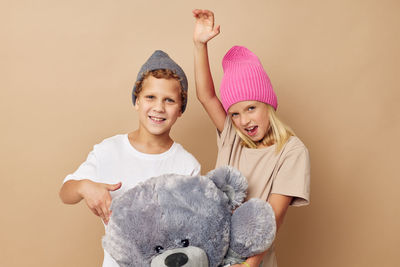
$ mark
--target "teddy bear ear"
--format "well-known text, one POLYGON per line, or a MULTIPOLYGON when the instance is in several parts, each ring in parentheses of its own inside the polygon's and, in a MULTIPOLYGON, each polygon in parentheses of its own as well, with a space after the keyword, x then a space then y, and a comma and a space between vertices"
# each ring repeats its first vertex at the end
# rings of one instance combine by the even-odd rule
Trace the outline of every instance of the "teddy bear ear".
POLYGON ((230 166, 223 166, 225 167, 220 167, 211 171, 206 175, 209 179, 213 181, 218 188, 226 194, 229 200, 229 204, 232 210, 239 206, 243 202, 246 195, 246 192, 248 185, 246 178, 236 169, 230 166))

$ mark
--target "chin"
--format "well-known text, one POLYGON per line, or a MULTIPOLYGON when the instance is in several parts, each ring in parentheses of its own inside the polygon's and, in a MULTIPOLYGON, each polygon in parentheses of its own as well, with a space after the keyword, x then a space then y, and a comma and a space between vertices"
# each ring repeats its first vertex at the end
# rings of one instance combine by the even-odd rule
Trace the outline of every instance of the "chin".
POLYGON ((257 143, 262 141, 263 139, 263 137, 252 137, 248 136, 250 139, 251 140, 255 143, 257 144, 257 143))
POLYGON ((150 133, 153 135, 158 136, 160 136, 164 135, 168 132, 166 131, 154 131, 150 133))

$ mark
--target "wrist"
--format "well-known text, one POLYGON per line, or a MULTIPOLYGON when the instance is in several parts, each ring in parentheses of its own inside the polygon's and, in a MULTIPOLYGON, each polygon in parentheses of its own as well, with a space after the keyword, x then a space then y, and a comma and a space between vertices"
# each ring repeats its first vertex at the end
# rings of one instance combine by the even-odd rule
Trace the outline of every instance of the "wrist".
POLYGON ((78 194, 81 198, 85 198, 87 190, 88 187, 91 181, 87 179, 84 179, 79 181, 78 190, 77 189, 78 194))
POLYGON ((247 267, 251 267, 250 264, 245 261, 246 262, 242 262, 241 265, 243 265, 247 267))
POLYGON ((195 48, 199 49, 203 49, 207 48, 207 42, 194 41, 194 44, 195 48))

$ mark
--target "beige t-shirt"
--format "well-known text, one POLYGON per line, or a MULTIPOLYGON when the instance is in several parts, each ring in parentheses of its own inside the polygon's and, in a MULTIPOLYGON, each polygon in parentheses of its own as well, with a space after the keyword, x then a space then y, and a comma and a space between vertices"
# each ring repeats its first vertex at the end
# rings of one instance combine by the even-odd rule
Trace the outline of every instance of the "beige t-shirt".
MULTIPOLYGON (((230 118, 228 115, 223 130, 217 137, 218 153, 216 167, 228 165, 232 166, 239 170, 248 180, 248 190, 246 200, 252 198, 259 198, 267 201, 271 193, 279 194, 294 197, 290 205, 295 206, 301 206, 309 204, 310 184, 310 163, 308 150, 298 137, 294 136, 290 137, 282 149, 277 154, 275 145, 259 149, 255 149, 247 148, 241 145, 241 140, 233 126, 230 118)), ((263 267, 273 267, 277 266, 274 250, 272 246, 263 260, 263 267)))

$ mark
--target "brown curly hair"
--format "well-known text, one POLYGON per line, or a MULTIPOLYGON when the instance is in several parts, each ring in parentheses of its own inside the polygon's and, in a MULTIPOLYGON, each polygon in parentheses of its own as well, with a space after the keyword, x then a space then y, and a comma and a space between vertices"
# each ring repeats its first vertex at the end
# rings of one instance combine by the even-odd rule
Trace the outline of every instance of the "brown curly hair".
POLYGON ((174 71, 167 69, 158 69, 156 70, 148 71, 143 74, 142 79, 136 82, 136 89, 134 93, 137 99, 142 89, 143 84, 144 80, 150 76, 152 76, 158 79, 174 79, 178 81, 181 87, 180 89, 181 101, 182 104, 181 109, 183 113, 184 105, 185 101, 186 103, 187 97, 187 92, 183 90, 182 91, 182 87, 180 83, 181 79, 174 71))

